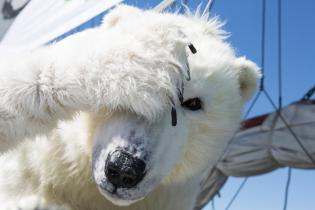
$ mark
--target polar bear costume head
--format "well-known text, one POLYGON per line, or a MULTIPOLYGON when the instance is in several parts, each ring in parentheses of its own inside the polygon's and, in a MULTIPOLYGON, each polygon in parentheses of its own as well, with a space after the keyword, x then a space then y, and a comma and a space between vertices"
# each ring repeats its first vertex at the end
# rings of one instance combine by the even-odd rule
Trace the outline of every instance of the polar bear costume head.
MULTIPOLYGON (((156 100, 152 107, 151 112, 144 112, 138 113, 124 109, 112 111, 104 110, 91 117, 91 123, 96 129, 93 139, 92 171, 94 179, 100 192, 108 199, 117 205, 128 205, 145 197, 160 185, 171 183, 180 183, 198 176, 197 180, 202 179, 202 175, 217 162, 227 143, 239 125, 242 106, 252 95, 256 86, 256 81, 259 77, 258 68, 254 63, 242 57, 236 57, 234 51, 224 40, 224 33, 220 28, 220 23, 215 19, 209 20, 199 16, 171 14, 162 14, 152 11, 142 11, 132 7, 120 6, 105 17, 102 27, 106 29, 115 28, 123 33, 134 33, 138 38, 145 34, 144 40, 154 40, 156 32, 167 31, 170 24, 176 25, 181 29, 179 33, 174 35, 174 40, 179 36, 184 36, 197 50, 196 54, 191 53, 187 46, 189 72, 187 72, 181 84, 178 84, 178 98, 169 99, 173 102, 168 107, 156 100), (155 107, 164 107, 162 111, 157 109, 155 115, 155 107), (141 35, 137 36, 138 30, 141 30, 141 35)), ((140 99, 129 97, 130 103, 135 103, 131 100, 139 100, 140 99)), ((139 104, 139 110, 148 108, 139 104)), ((145 96, 143 96, 143 104, 147 103, 145 96)), ((161 82, 152 80, 152 85, 161 82)), ((158 44, 156 40, 148 45, 158 44)), ((164 47, 162 42, 160 45, 155 47, 164 47)))

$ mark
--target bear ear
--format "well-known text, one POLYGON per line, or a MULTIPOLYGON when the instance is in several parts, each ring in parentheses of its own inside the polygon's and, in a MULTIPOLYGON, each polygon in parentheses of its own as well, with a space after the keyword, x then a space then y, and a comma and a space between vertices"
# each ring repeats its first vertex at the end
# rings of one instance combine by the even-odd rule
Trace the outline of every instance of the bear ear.
POLYGON ((256 64, 251 61, 247 60, 245 57, 241 57, 236 59, 236 63, 238 71, 239 78, 239 84, 241 96, 242 96, 244 101, 248 101, 253 95, 256 89, 258 79, 260 79, 261 75, 259 68, 256 64))
POLYGON ((141 10, 135 7, 129 6, 122 4, 118 4, 109 14, 105 15, 105 16, 102 22, 102 25, 106 27, 113 27, 124 18, 129 19, 132 17, 136 16, 134 15, 139 15, 141 12, 141 10))

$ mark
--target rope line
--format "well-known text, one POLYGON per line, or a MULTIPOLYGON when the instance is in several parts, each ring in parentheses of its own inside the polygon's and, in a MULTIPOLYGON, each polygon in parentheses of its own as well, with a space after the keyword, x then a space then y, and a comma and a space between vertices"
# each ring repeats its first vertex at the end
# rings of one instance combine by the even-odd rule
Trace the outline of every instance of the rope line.
POLYGON ((278 0, 278 109, 281 109, 282 107, 282 18, 282 1, 280 0, 278 0))
POLYGON ((244 116, 243 120, 247 119, 248 116, 256 103, 259 98, 261 94, 261 91, 259 91, 256 95, 248 109, 245 115, 244 116))
POLYGON ((305 147, 300 139, 293 130, 284 118, 283 116, 275 104, 270 96, 266 90, 263 91, 266 97, 275 110, 278 112, 278 115, 289 131, 299 145, 300 147, 312 163, 315 167, 315 160, 305 147))
POLYGON ((264 0, 262 0, 262 8, 261 15, 262 15, 261 22, 262 20, 261 27, 261 70, 262 76, 260 82, 260 90, 261 92, 264 88, 265 70, 264 72, 265 66, 265 32, 266 20, 266 1, 264 0))
POLYGON ((303 97, 301 100, 304 101, 309 100, 315 92, 315 84, 303 97))
POLYGON ((213 198, 211 204, 212 210, 213 210, 217 209, 215 207, 215 200, 213 198))
POLYGON ((291 182, 291 176, 292 170, 289 166, 288 171, 288 175, 286 185, 285 192, 284 203, 283 210, 287 210, 288 199, 289 193, 289 189, 291 182))
POLYGON ((248 180, 248 177, 244 178, 244 179, 238 188, 236 192, 233 196, 231 200, 228 204, 226 208, 224 209, 227 210, 232 206, 232 205, 235 200, 241 191, 242 189, 245 185, 248 180))
MULTIPOLYGON (((282 106, 282 0, 278 0, 278 115, 280 115, 282 106)), ((288 205, 289 188, 291 183, 291 168, 289 167, 288 171, 288 175, 285 190, 284 199, 283 210, 286 210, 288 205)))

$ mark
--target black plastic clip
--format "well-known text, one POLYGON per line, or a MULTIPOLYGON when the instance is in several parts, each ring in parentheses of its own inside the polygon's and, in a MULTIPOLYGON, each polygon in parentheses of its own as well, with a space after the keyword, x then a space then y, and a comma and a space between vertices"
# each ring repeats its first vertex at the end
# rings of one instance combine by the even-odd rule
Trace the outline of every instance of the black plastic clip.
POLYGON ((171 112, 172 122, 172 126, 176 126, 177 124, 177 113, 175 107, 172 107, 171 112))
POLYGON ((197 53, 197 51, 193 44, 191 42, 188 46, 190 50, 193 54, 197 53))

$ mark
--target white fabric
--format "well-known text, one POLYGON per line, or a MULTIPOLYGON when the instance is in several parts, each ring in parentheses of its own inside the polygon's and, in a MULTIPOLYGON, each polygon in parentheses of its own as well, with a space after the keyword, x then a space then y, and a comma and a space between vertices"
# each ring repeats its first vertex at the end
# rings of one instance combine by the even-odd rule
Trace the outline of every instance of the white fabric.
MULTIPOLYGON (((218 168, 226 175, 233 176, 248 176, 255 175, 267 172, 279 167, 286 166, 301 168, 314 168, 314 166, 299 145, 296 140, 279 117, 277 117, 277 113, 271 113, 266 119, 261 126, 258 126, 239 132, 235 137, 225 153, 222 161, 218 164, 218 168)), ((283 108, 281 112, 286 121, 308 150, 312 157, 315 157, 315 105, 306 103, 297 103, 284 108, 283 108)))
POLYGON ((7 32, 0 45, 0 52, 16 52, 33 49, 48 42, 94 17, 104 11, 121 2, 123 0, 44 0, 31 0, 31 1, 15 20, 7 32))

